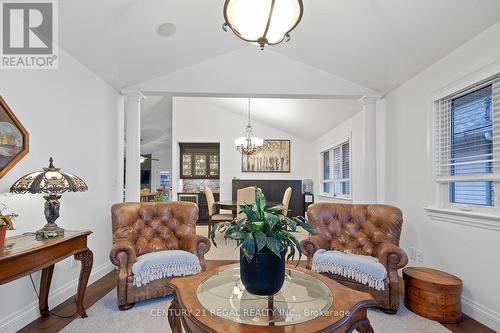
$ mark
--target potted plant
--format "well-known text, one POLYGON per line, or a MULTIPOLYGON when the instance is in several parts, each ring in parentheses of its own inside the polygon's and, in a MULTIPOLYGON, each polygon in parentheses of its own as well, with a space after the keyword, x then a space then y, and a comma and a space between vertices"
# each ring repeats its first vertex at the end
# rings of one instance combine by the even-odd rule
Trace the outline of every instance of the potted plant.
POLYGON ((4 246, 6 235, 6 231, 9 230, 14 230, 13 221, 18 215, 14 213, 7 214, 5 213, 8 209, 6 205, 4 204, 0 204, 0 248, 4 246))
POLYGON ((164 202, 165 200, 163 194, 163 192, 157 192, 154 196, 152 200, 152 202, 164 202))
POLYGON ((268 296, 276 294, 282 288, 285 277, 285 258, 293 260, 297 252, 300 260, 303 253, 299 242, 294 235, 297 231, 297 225, 314 235, 317 231, 302 216, 290 218, 283 215, 285 207, 280 205, 265 210, 266 200, 261 189, 256 187, 256 205, 241 205, 240 210, 245 214, 245 218, 237 218, 230 222, 222 222, 217 224, 212 228, 211 235, 212 242, 216 247, 215 236, 217 231, 223 233, 225 239, 233 239, 239 241, 240 253, 240 274, 241 280, 247 291, 256 295, 268 296))

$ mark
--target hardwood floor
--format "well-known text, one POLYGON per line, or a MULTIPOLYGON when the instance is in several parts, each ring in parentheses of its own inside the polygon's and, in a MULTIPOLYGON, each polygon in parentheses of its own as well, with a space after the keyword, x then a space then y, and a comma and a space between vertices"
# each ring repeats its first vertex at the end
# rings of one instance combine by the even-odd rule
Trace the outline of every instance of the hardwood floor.
MULTIPOLYGON (((43 332, 51 333, 59 331, 73 321, 77 316, 76 314, 69 318, 60 318, 52 315, 45 319, 39 318, 18 331, 22 333, 43 332)), ((115 287, 116 273, 114 270, 99 280, 90 285, 87 289, 85 299, 85 304, 87 309, 108 293, 115 287)), ((497 333, 489 328, 469 317, 464 314, 462 323, 456 324, 445 324, 443 325, 454 333, 497 333)), ((75 297, 73 296, 50 311, 61 316, 70 316, 76 312, 75 297)), ((220 266, 239 262, 232 260, 207 260, 207 269, 220 266)), ((301 262, 300 265, 305 267, 305 263, 301 262)))
POLYGON ((442 324, 451 331, 455 333, 497 333, 493 330, 471 318, 464 314, 462 322, 455 324, 442 324))
MULTIPOLYGON (((76 310, 75 295, 65 301, 51 310, 51 315, 45 319, 39 318, 29 324, 17 332, 23 333, 44 332, 50 333, 59 331, 70 323, 77 317, 76 310), (53 313, 63 317, 72 316, 69 318, 61 318, 53 315, 53 313)), ((116 287, 116 272, 114 271, 109 273, 102 278, 87 287, 85 295, 84 303, 87 309, 116 287)))

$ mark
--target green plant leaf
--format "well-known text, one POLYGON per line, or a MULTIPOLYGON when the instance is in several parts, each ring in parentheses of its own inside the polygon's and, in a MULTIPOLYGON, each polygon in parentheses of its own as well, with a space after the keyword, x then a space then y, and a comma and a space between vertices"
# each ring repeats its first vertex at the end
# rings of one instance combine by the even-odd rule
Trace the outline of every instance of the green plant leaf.
POLYGON ((274 214, 280 214, 285 210, 289 210, 284 207, 286 206, 280 205, 275 205, 277 206, 270 207, 265 210, 268 212, 274 214))
POLYGON ((255 197, 257 213, 259 217, 259 219, 263 220, 264 219, 264 215, 266 203, 266 200, 264 195, 261 189, 257 187, 255 187, 255 189, 256 197, 255 197))
POLYGON ((298 258, 296 266, 298 266, 299 263, 302 256, 302 251, 300 243, 294 236, 292 239, 291 239, 293 243, 294 243, 298 253, 299 253, 299 258, 298 258))
POLYGON ((238 231, 235 230, 230 233, 226 233, 226 237, 235 240, 243 240, 245 237, 246 233, 239 231, 238 231))
POLYGON ((316 228, 311 225, 302 217, 295 217, 294 220, 304 229, 311 234, 316 234, 316 228))
POLYGON ((230 224, 230 222, 221 222, 214 225, 211 230, 211 237, 212 243, 213 243, 216 248, 217 246, 217 244, 215 240, 216 232, 227 224, 230 224))
POLYGON ((278 215, 273 214, 269 213, 265 213, 265 220, 267 220, 269 226, 270 227, 268 228, 272 230, 276 225, 280 224, 280 219, 278 215))
POLYGON ((245 219, 243 218, 239 219, 235 219, 233 222, 236 229, 239 230, 241 229, 242 225, 243 224, 245 223, 245 219))
POLYGON ((257 247, 257 251, 261 251, 266 245, 267 243, 267 239, 266 235, 262 232, 260 231, 258 231, 254 233, 254 236, 256 241, 257 247))
POLYGON ((285 220, 289 228, 292 232, 296 232, 297 224, 294 220, 287 217, 285 217, 285 220))
POLYGON ((281 253, 280 255, 281 249, 281 244, 279 240, 273 237, 267 237, 266 245, 270 251, 271 250, 276 256, 281 257, 281 253))
POLYGON ((254 222, 250 223, 250 227, 252 231, 256 232, 258 231, 262 231, 264 224, 265 223, 261 221, 259 222, 254 222))
POLYGON ((260 220, 257 214, 253 209, 253 205, 241 205, 240 208, 241 208, 241 212, 245 214, 248 222, 255 222, 260 220))
POLYGON ((302 254, 302 250, 299 241, 295 238, 294 233, 299 225, 312 235, 316 233, 314 226, 310 225, 302 216, 296 217, 287 217, 282 214, 284 207, 280 205, 265 210, 265 197, 260 188, 256 188, 256 204, 252 205, 240 205, 240 211, 246 215, 242 218, 237 218, 230 222, 225 222, 217 223, 212 229, 210 236, 215 246, 215 234, 218 232, 224 234, 224 239, 234 239, 239 241, 241 250, 246 259, 250 262, 257 251, 261 251, 266 247, 280 258, 282 250, 287 253, 287 259, 294 259, 298 251, 300 261, 302 254))
POLYGON ((251 233, 247 233, 241 245, 242 250, 245 257, 248 262, 251 262, 255 254, 255 240, 252 234, 251 233))
POLYGON ((289 240, 288 242, 288 246, 290 250, 289 255, 288 253, 287 260, 288 260, 292 259, 293 261, 295 254, 295 247, 293 241, 294 240, 289 240))
POLYGON ((278 233, 280 239, 284 240, 288 240, 295 237, 295 236, 286 230, 280 230, 278 233))

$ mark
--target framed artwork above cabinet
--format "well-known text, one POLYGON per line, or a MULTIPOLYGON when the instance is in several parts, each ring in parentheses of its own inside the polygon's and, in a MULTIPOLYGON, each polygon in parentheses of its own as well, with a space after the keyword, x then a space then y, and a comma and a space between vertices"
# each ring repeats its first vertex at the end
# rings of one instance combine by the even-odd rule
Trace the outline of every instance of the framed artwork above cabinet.
POLYGON ((220 143, 179 143, 180 151, 180 179, 219 179, 220 175, 220 143))

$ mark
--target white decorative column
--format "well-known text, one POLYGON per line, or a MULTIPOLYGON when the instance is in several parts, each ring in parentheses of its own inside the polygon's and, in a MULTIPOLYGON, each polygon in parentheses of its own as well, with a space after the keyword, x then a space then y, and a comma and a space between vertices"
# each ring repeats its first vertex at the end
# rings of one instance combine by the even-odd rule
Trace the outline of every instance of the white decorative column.
POLYGON ((360 182, 356 187, 358 193, 354 193, 356 201, 362 203, 377 203, 377 143, 376 145, 377 139, 376 130, 377 126, 376 121, 376 103, 380 96, 364 96, 359 101, 362 105, 363 132, 362 153, 362 164, 363 172, 359 180, 353 179, 354 183, 360 182))
POLYGON ((116 153, 117 159, 117 164, 116 175, 113 182, 117 189, 117 202, 124 202, 124 176, 125 146, 125 100, 124 95, 118 95, 117 106, 116 122, 117 134, 116 143, 117 149, 116 153))
MULTIPOLYGON (((153 160, 155 159, 151 159, 151 163, 150 184, 150 191, 155 193, 159 186, 159 161, 153 160)), ((157 158, 155 154, 151 154, 151 158, 157 158)))
POLYGON ((126 154, 125 201, 128 202, 140 202, 140 162, 141 118, 140 106, 141 100, 145 98, 141 92, 135 91, 125 91, 121 93, 125 94, 126 126, 126 154))

